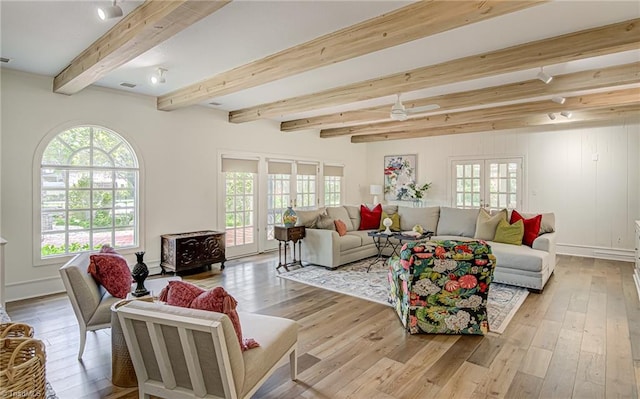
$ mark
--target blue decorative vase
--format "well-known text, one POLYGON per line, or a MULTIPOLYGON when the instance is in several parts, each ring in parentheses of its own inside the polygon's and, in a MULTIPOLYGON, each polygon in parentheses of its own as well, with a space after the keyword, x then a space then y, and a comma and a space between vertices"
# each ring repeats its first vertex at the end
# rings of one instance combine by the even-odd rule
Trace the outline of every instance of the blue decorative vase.
POLYGON ((285 226, 286 227, 294 227, 297 221, 297 217, 296 213, 292 208, 290 205, 283 213, 282 215, 282 219, 285 226))

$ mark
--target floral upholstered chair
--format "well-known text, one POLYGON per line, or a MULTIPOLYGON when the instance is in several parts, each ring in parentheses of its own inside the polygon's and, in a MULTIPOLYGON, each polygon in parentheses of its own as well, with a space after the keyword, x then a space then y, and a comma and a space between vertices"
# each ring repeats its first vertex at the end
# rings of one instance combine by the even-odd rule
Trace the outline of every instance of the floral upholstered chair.
POLYGON ((487 297, 495 265, 495 257, 491 252, 490 246, 483 241, 446 241, 409 242, 402 247, 399 257, 393 258, 389 263, 390 301, 394 306, 403 324, 411 334, 422 333, 467 334, 483 334, 488 332, 487 307, 487 297))

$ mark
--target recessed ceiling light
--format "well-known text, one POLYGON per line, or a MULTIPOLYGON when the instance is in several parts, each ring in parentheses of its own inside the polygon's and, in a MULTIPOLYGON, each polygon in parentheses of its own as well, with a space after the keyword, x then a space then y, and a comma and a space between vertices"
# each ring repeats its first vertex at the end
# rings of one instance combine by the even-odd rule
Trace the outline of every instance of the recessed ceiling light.
POLYGON ((208 103, 213 106, 220 106, 221 104, 222 103, 213 102, 208 103))
POLYGON ((567 98, 559 96, 556 96, 552 98, 552 101, 559 104, 564 104, 567 98))
POLYGON ((5 63, 10 63, 8 62, 12 61, 12 59, 3 57, 0 57, 0 62, 5 63))
POLYGON ((126 82, 122 82, 121 84, 120 82, 120 86, 126 87, 128 88, 132 88, 136 87, 136 84, 126 82))
POLYGON ((549 113, 548 116, 550 120, 554 120, 556 119, 556 115, 553 113, 549 113))

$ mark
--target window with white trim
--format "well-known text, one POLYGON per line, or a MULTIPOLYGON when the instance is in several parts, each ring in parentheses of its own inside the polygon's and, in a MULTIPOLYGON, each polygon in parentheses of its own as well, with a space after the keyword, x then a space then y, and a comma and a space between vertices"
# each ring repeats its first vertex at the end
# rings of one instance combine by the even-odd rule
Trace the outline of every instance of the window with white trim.
POLYGON ((343 167, 335 165, 323 165, 324 185, 324 206, 338 206, 342 204, 342 185, 343 167))
POLYGON ((317 175, 318 165, 314 163, 302 163, 298 162, 296 165, 296 199, 295 206, 298 208, 311 208, 317 206, 317 175))
POLYGON ((453 206, 460 208, 477 208, 481 207, 493 210, 522 208, 522 178, 523 174, 522 165, 522 158, 506 158, 502 159, 472 159, 452 161, 452 190, 453 206))
POLYGON ((120 135, 106 128, 97 126, 77 126, 59 133, 49 142, 42 155, 40 165, 40 251, 41 259, 98 249, 104 244, 119 248, 137 247, 139 240, 139 169, 137 157, 133 149, 120 135))
POLYGON ((286 208, 291 205, 291 184, 292 162, 271 160, 267 160, 267 167, 268 174, 267 183, 267 240, 274 240, 274 226, 283 224, 282 215, 286 208))

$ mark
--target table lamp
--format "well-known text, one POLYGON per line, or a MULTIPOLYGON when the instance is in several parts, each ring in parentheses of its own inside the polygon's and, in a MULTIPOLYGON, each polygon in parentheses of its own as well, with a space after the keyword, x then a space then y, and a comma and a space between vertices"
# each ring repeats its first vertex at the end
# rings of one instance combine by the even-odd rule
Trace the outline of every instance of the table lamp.
POLYGON ((373 204, 375 205, 379 203, 378 199, 378 195, 381 195, 383 191, 382 190, 382 186, 380 185, 370 185, 370 194, 373 195, 373 204))

